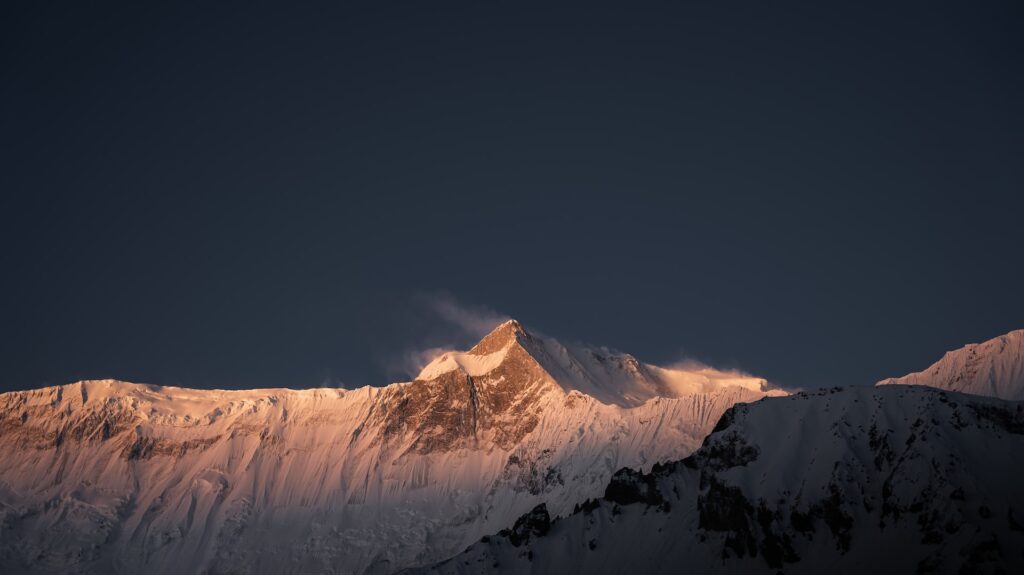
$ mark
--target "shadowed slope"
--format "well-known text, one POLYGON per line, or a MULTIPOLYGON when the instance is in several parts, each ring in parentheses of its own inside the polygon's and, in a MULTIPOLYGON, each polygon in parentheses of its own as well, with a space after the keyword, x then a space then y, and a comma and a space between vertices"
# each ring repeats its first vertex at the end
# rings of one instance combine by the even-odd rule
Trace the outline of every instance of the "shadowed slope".
POLYGON ((1024 493, 1018 485, 1024 470, 1024 412, 1022 404, 914 386, 889 386, 875 388, 857 387, 768 399, 729 410, 695 455, 671 464, 656 466, 649 475, 627 469, 616 473, 601 499, 581 505, 572 516, 539 525, 536 511, 529 529, 506 531, 482 540, 455 557, 423 573, 488 573, 499 567, 503 573, 761 573, 1011 573, 1024 571, 1024 493))

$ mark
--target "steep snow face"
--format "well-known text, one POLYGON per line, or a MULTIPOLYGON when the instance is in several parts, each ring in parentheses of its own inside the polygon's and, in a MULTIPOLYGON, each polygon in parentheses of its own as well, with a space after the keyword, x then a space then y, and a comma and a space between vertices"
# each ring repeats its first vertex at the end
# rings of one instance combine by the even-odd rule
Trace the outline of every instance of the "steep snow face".
POLYGON ((651 390, 667 381, 660 376, 637 376, 635 386, 623 373, 658 373, 638 361, 633 367, 620 355, 603 357, 615 366, 602 371, 587 360, 556 359, 562 347, 508 321, 467 352, 439 358, 413 381, 380 388, 292 390, 205 391, 97 380, 0 396, 0 571, 105 572, 298 572, 385 573, 450 557, 484 535, 498 530, 542 502, 553 516, 568 514, 576 502, 600 495, 615 469, 625 466, 642 468, 690 454, 728 407, 766 396, 759 385, 734 385, 730 378, 709 377, 690 388, 678 386, 657 397, 651 390), (584 385, 601 392, 608 401, 580 392, 584 385), (631 395, 614 395, 617 382, 631 395))
POLYGON ((979 344, 970 344, 957 350, 946 353, 944 357, 924 371, 881 381, 877 385, 903 384, 914 385, 924 385, 952 391, 996 397, 1011 400, 1024 400, 1024 330, 1017 330, 979 344))
POLYGON ((552 521, 541 507, 520 518, 512 529, 484 538, 462 554, 423 572, 436 573, 586 573, 719 573, 909 573, 1024 573, 1024 494, 1019 479, 1024 472, 1024 404, 915 386, 837 389, 765 400, 729 410, 697 453, 679 462, 657 466, 647 474, 625 469, 615 474, 601 499, 585 503, 568 517, 552 521))

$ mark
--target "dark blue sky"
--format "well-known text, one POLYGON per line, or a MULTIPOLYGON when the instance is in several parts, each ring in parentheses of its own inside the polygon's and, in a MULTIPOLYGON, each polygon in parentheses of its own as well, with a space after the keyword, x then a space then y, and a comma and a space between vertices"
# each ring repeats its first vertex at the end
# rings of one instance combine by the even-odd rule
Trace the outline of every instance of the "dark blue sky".
POLYGON ((383 384, 397 377, 392 366, 411 350, 472 339, 430 311, 439 296, 506 314, 552 335, 610 345, 657 363, 691 356, 713 364, 740 367, 790 387, 862 383, 923 368, 946 350, 1024 326, 1024 15, 1021 2, 820 3, 730 2, 553 6, 549 3, 334 3, 305 8, 246 3, 157 6, 27 2, 0 8, 0 271, 0 390, 104 377, 201 387, 231 387, 383 384))

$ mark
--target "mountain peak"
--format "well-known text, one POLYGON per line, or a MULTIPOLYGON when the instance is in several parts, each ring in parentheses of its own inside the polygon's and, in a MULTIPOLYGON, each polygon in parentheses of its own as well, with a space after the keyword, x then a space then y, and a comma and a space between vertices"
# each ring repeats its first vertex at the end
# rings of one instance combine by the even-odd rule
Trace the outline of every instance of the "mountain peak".
POLYGON ((513 345, 533 337, 527 333, 520 323, 510 319, 495 328, 468 351, 448 351, 438 356, 422 369, 416 379, 421 380, 430 380, 442 374, 455 370, 459 370, 471 376, 478 376, 487 373, 501 365, 513 345))
POLYGON ((497 326, 468 351, 448 351, 438 356, 420 371, 416 380, 429 381, 455 370, 472 377, 482 376, 507 364, 515 365, 520 372, 528 363, 565 392, 578 391, 603 403, 627 407, 636 406, 656 397, 680 397, 715 392, 732 387, 741 387, 757 393, 764 393, 765 380, 739 372, 721 371, 706 367, 692 368, 677 366, 663 368, 641 362, 631 355, 602 347, 593 347, 578 343, 564 344, 550 337, 528 332, 517 320, 510 319, 497 326))
POLYGON ((505 348, 514 341, 516 341, 523 337, 530 337, 521 323, 514 319, 509 319, 499 325, 477 343, 468 353, 476 355, 487 355, 505 348))
POLYGON ((902 384, 907 385, 924 385, 952 391, 996 397, 1009 400, 1024 400, 1024 330, 1016 330, 981 343, 974 343, 946 353, 942 358, 923 371, 880 381, 878 385, 902 384))

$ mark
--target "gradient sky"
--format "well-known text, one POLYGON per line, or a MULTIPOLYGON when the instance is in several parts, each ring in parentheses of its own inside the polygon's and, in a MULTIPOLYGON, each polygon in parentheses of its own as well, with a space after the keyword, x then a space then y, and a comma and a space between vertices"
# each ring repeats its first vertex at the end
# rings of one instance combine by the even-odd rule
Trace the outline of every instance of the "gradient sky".
POLYGON ((440 312, 446 305, 475 317, 510 316, 553 336, 613 346, 655 363, 691 357, 722 367, 738 367, 788 386, 858 384, 921 369, 950 349, 1024 326, 1024 4, 1019 2, 812 3, 716 2, 554 8, 550 3, 333 3, 307 8, 256 3, 172 5, 26 2, 0 8, 0 391, 104 377, 199 387, 363 385, 402 379, 401 366, 417 349, 471 343, 474 331, 440 312))

